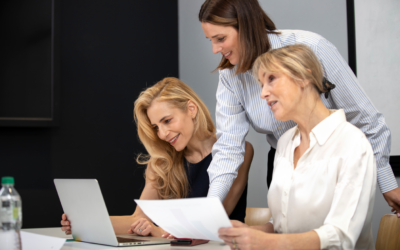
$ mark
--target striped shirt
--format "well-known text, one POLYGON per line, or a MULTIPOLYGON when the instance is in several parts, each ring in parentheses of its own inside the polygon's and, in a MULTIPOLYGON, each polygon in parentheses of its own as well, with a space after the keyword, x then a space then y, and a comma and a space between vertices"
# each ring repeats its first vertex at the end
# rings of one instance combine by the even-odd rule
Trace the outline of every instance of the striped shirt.
MULTIPOLYGON (((212 149, 213 159, 208 170, 210 181, 210 187, 208 197, 218 197, 223 201, 236 177, 238 170, 244 159, 245 147, 245 138, 249 130, 249 124, 259 133, 266 134, 266 139, 271 146, 276 148, 278 140, 282 134, 296 125, 292 120, 284 122, 276 120, 266 101, 260 98, 261 90, 257 81, 252 75, 251 70, 235 75, 236 68, 219 70, 219 82, 216 95, 217 101, 216 112, 217 140, 212 149)), ((355 75, 333 44, 319 35, 311 32, 298 30, 280 30, 281 34, 268 34, 272 49, 278 48, 297 43, 308 45, 314 52, 320 61, 326 78, 336 85, 327 99, 321 93, 321 98, 327 109, 341 109, 345 111, 347 121, 362 130, 372 145, 377 164, 377 174, 378 184, 382 193, 387 192, 396 188, 397 183, 389 162, 391 139, 391 133, 385 122, 384 116, 373 105, 361 87, 355 75)))

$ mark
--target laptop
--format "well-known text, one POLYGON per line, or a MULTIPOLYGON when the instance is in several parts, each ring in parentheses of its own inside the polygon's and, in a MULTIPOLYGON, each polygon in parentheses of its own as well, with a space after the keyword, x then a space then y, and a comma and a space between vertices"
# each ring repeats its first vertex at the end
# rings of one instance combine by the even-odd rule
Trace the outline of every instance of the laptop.
POLYGON ((137 246, 163 244, 170 244, 171 240, 157 237, 146 237, 133 234, 119 235, 115 235, 103 197, 97 179, 54 179, 55 186, 64 211, 72 225, 71 229, 73 238, 79 241, 106 245, 115 246, 137 246))

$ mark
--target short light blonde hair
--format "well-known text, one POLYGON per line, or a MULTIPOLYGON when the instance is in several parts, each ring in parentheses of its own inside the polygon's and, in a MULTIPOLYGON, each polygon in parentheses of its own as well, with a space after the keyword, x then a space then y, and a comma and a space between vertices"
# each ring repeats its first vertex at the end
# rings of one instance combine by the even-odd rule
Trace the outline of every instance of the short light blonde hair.
POLYGON ((306 45, 300 44, 294 44, 271 50, 259 56, 256 60, 252 69, 254 77, 258 80, 258 73, 260 69, 266 72, 276 72, 285 74, 296 82, 303 82, 307 80, 316 88, 319 93, 328 92, 323 87, 323 72, 322 67, 317 57, 311 49, 311 48, 306 45))

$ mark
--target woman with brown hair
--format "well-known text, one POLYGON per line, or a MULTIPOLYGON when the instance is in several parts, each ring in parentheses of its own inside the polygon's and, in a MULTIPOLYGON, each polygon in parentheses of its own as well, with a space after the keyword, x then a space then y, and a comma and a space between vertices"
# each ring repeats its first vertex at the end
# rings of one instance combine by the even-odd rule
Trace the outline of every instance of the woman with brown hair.
MULTIPOLYGON (((207 196, 209 185, 207 170, 212 159, 211 150, 216 140, 214 125, 209 112, 204 103, 192 89, 177 78, 168 77, 142 92, 134 103, 134 116, 137 126, 139 138, 147 150, 148 155, 140 155, 137 160, 138 164, 147 165, 145 176, 146 184, 139 199, 147 200, 186 198, 207 196)), ((240 168, 238 177, 233 184, 223 204, 228 215, 232 219, 244 221, 246 205, 248 173, 253 156, 253 149, 250 143, 246 142, 244 157, 244 161, 240 168)), ((160 237, 167 233, 161 228, 154 225, 138 206, 132 216, 109 216, 116 234, 135 233, 139 235, 150 235, 160 237)), ((61 223, 67 234, 71 233, 71 225, 64 214, 61 223)))
POLYGON ((363 132, 347 121, 343 109, 327 109, 321 99, 320 94, 328 94, 333 86, 323 78, 323 71, 318 59, 308 46, 301 44, 295 44, 272 50, 262 55, 255 61, 253 72, 261 87, 261 99, 268 104, 276 120, 283 121, 293 120, 297 125, 284 133, 278 141, 275 159, 273 179, 268 194, 268 203, 273 218, 265 225, 249 227, 239 221, 232 221, 233 228, 220 228, 219 236, 234 249, 362 249, 375 250, 372 233, 372 217, 376 188, 376 163, 371 146, 363 132))
POLYGON ((271 147, 268 157, 268 167, 267 186, 271 184, 274 157, 278 139, 288 130, 297 124, 293 121, 280 121, 275 119, 273 113, 267 103, 258 98, 261 93, 258 83, 251 73, 251 69, 256 58, 269 50, 300 43, 309 46, 316 55, 322 66, 324 77, 329 81, 335 83, 336 87, 329 96, 324 97, 321 93, 322 101, 328 109, 343 109, 347 120, 364 132, 371 144, 377 161, 377 178, 380 189, 390 206, 400 215, 400 191, 389 162, 390 144, 391 136, 383 115, 375 108, 360 86, 356 77, 346 62, 331 43, 319 35, 314 33, 300 30, 277 30, 274 23, 266 14, 260 6, 257 0, 206 0, 199 11, 199 20, 205 35, 212 43, 213 54, 222 54, 221 61, 217 68, 219 72, 219 81, 216 95, 217 99, 216 114, 217 140, 213 148, 213 158, 208 171, 211 183, 208 197, 218 197, 223 200, 229 189, 243 160, 244 140, 250 125, 259 133, 266 134, 267 140, 271 147))

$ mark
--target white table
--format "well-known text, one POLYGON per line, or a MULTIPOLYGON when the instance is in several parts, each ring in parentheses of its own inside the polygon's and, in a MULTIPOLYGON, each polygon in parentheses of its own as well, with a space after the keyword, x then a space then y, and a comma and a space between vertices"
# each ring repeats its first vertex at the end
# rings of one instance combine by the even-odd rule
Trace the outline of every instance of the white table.
MULTIPOLYGON (((191 247, 173 247, 167 244, 163 245, 134 246, 128 247, 114 247, 102 245, 80 242, 66 242, 61 249, 64 250, 98 250, 119 249, 122 250, 128 249, 139 250, 143 249, 147 250, 154 249, 163 249, 186 250, 190 250, 188 249, 195 250, 201 249, 218 250, 230 250, 229 246, 226 245, 220 242, 212 241, 208 243, 191 247)), ((64 238, 67 239, 72 239, 71 235, 67 235, 58 227, 56 228, 42 228, 26 229, 22 229, 22 231, 44 235, 64 238)))

